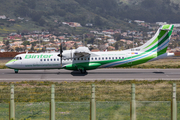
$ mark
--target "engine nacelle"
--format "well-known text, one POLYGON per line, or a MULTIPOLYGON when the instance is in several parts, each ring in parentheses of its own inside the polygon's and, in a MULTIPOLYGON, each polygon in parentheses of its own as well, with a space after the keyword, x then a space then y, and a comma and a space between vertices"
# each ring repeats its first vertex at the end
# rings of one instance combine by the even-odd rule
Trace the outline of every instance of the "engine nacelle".
POLYGON ((70 64, 62 67, 65 69, 70 70, 79 70, 80 68, 84 68, 86 70, 92 70, 97 68, 101 66, 101 64, 99 63, 78 63, 74 64, 70 64))

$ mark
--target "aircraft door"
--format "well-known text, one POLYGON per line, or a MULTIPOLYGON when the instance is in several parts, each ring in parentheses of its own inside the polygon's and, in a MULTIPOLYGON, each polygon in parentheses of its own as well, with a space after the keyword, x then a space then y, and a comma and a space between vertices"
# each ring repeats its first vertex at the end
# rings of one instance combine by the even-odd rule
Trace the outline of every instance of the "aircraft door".
POLYGON ((126 58, 128 62, 127 61, 127 65, 132 65, 132 56, 131 52, 129 52, 126 54, 126 58))

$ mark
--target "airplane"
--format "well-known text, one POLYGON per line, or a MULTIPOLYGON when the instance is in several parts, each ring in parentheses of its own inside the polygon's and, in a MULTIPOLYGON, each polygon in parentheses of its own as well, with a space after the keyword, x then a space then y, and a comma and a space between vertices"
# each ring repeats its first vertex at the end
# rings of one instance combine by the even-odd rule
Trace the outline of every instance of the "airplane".
POLYGON ((122 51, 115 51, 92 52, 86 47, 80 47, 76 49, 68 50, 62 50, 62 46, 61 45, 60 53, 29 53, 19 54, 15 56, 12 60, 7 63, 6 64, 7 67, 13 69, 16 74, 20 70, 29 70, 50 69, 63 69, 75 71, 76 70, 81 72, 82 73, 86 73, 86 70, 91 70, 99 68, 125 67, 136 65, 156 60, 171 56, 174 56, 174 53, 166 53, 171 36, 173 29, 174 25, 166 24, 168 25, 164 25, 159 28, 154 36, 144 44, 142 46, 122 51))

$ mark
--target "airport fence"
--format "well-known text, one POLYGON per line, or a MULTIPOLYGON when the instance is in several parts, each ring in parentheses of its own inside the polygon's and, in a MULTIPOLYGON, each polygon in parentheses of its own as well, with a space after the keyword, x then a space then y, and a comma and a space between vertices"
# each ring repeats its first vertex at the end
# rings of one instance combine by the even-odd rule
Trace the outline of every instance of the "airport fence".
POLYGON ((18 120, 44 120, 48 119, 53 120, 90 120, 88 119, 95 120, 137 120, 150 120, 154 119, 159 120, 175 120, 180 119, 180 86, 174 83, 165 86, 157 85, 145 85, 137 84, 127 85, 121 88, 121 85, 113 87, 106 85, 94 85, 87 87, 79 86, 81 87, 69 87, 57 86, 53 85, 44 87, 38 86, 39 89, 35 89, 27 90, 26 87, 20 91, 16 91, 17 86, 12 85, 9 87, 0 90, 0 120, 6 120, 11 118, 15 118, 18 120), (63 102, 67 100, 69 102, 63 102), (82 101, 84 102, 77 102, 82 101))

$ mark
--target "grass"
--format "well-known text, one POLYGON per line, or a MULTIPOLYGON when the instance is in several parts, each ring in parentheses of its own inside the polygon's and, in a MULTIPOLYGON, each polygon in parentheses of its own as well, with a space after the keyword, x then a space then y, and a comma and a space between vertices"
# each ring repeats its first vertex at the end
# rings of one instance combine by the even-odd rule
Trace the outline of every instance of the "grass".
POLYGON ((0 37, 0 41, 3 41, 3 38, 5 37, 0 37))
POLYGON ((5 69, 8 68, 4 65, 9 61, 11 60, 9 59, 0 59, 0 69, 5 69))
MULTIPOLYGON (((57 83, 59 82, 41 81, 25 81, 12 83, 15 85, 15 101, 18 102, 45 102, 50 101, 50 90, 51 84, 55 84, 56 101, 65 102, 86 102, 90 100, 91 96, 91 84, 95 84, 96 86, 96 100, 99 101, 130 101, 131 99, 131 83, 135 83, 136 85, 136 100, 141 101, 171 101, 172 83, 173 82, 177 83, 177 100, 179 100, 180 102, 180 81, 164 81, 160 80, 152 81, 136 81, 132 80, 128 81, 107 81, 101 80, 103 81, 85 82, 63 82, 57 83)), ((7 102, 9 102, 9 96, 10 86, 11 82, 1 82, 0 85, 0 99, 0 103, 7 102)))
POLYGON ((178 57, 173 57, 175 58, 170 58, 162 59, 155 61, 149 62, 142 64, 134 66, 131 67, 133 68, 160 68, 164 69, 169 68, 180 68, 180 58, 178 57))
MULTIPOLYGON (((101 80, 103 81, 85 82, 61 82, 39 81, 34 81, 10 82, 0 82, 0 120, 4 120, 8 119, 8 106, 10 95, 10 84, 14 84, 15 90, 16 119, 22 120, 26 119, 41 120, 49 118, 49 114, 50 90, 51 84, 55 84, 56 118, 66 120, 80 120, 78 119, 88 120, 89 118, 90 105, 89 103, 91 96, 91 85, 95 83, 96 89, 96 103, 97 111, 96 109, 97 116, 97 120, 105 119, 108 120, 116 120, 120 119, 125 120, 129 120, 130 116, 131 87, 131 83, 135 83, 136 87, 136 92, 137 108, 136 108, 138 120, 154 120, 158 119, 169 120, 171 115, 170 114, 171 103, 170 103, 172 96, 172 83, 177 83, 177 101, 180 101, 180 81, 164 81, 160 80, 152 81, 133 81, 135 80, 127 81, 109 81, 101 80)), ((180 102, 178 102, 178 119, 180 119, 180 102)))
MULTIPOLYGON (((154 102, 150 101, 152 102, 137 102, 136 105, 136 115, 138 120, 145 120, 143 119, 150 120, 170 120, 171 118, 171 103, 169 102, 154 102)), ((130 103, 128 102, 121 102, 123 101, 114 102, 110 101, 112 102, 96 102, 96 116, 97 120, 129 120, 130 118, 130 103)), ((60 102, 56 102, 56 111, 55 115, 56 119, 71 120, 89 120, 90 116, 90 106, 89 102, 70 102, 72 103, 64 102, 65 103, 60 102)), ((16 103, 15 106, 16 109, 15 114, 16 119, 21 120, 28 120, 26 119, 33 120, 41 120, 48 119, 49 117, 49 103, 47 102, 30 103, 26 103, 20 102, 22 103, 16 103)), ((0 120, 7 120, 8 118, 8 108, 9 108, 8 104, 0 104, 0 120)), ((180 119, 180 102, 177 102, 177 108, 178 112, 177 115, 177 119, 180 119)))

